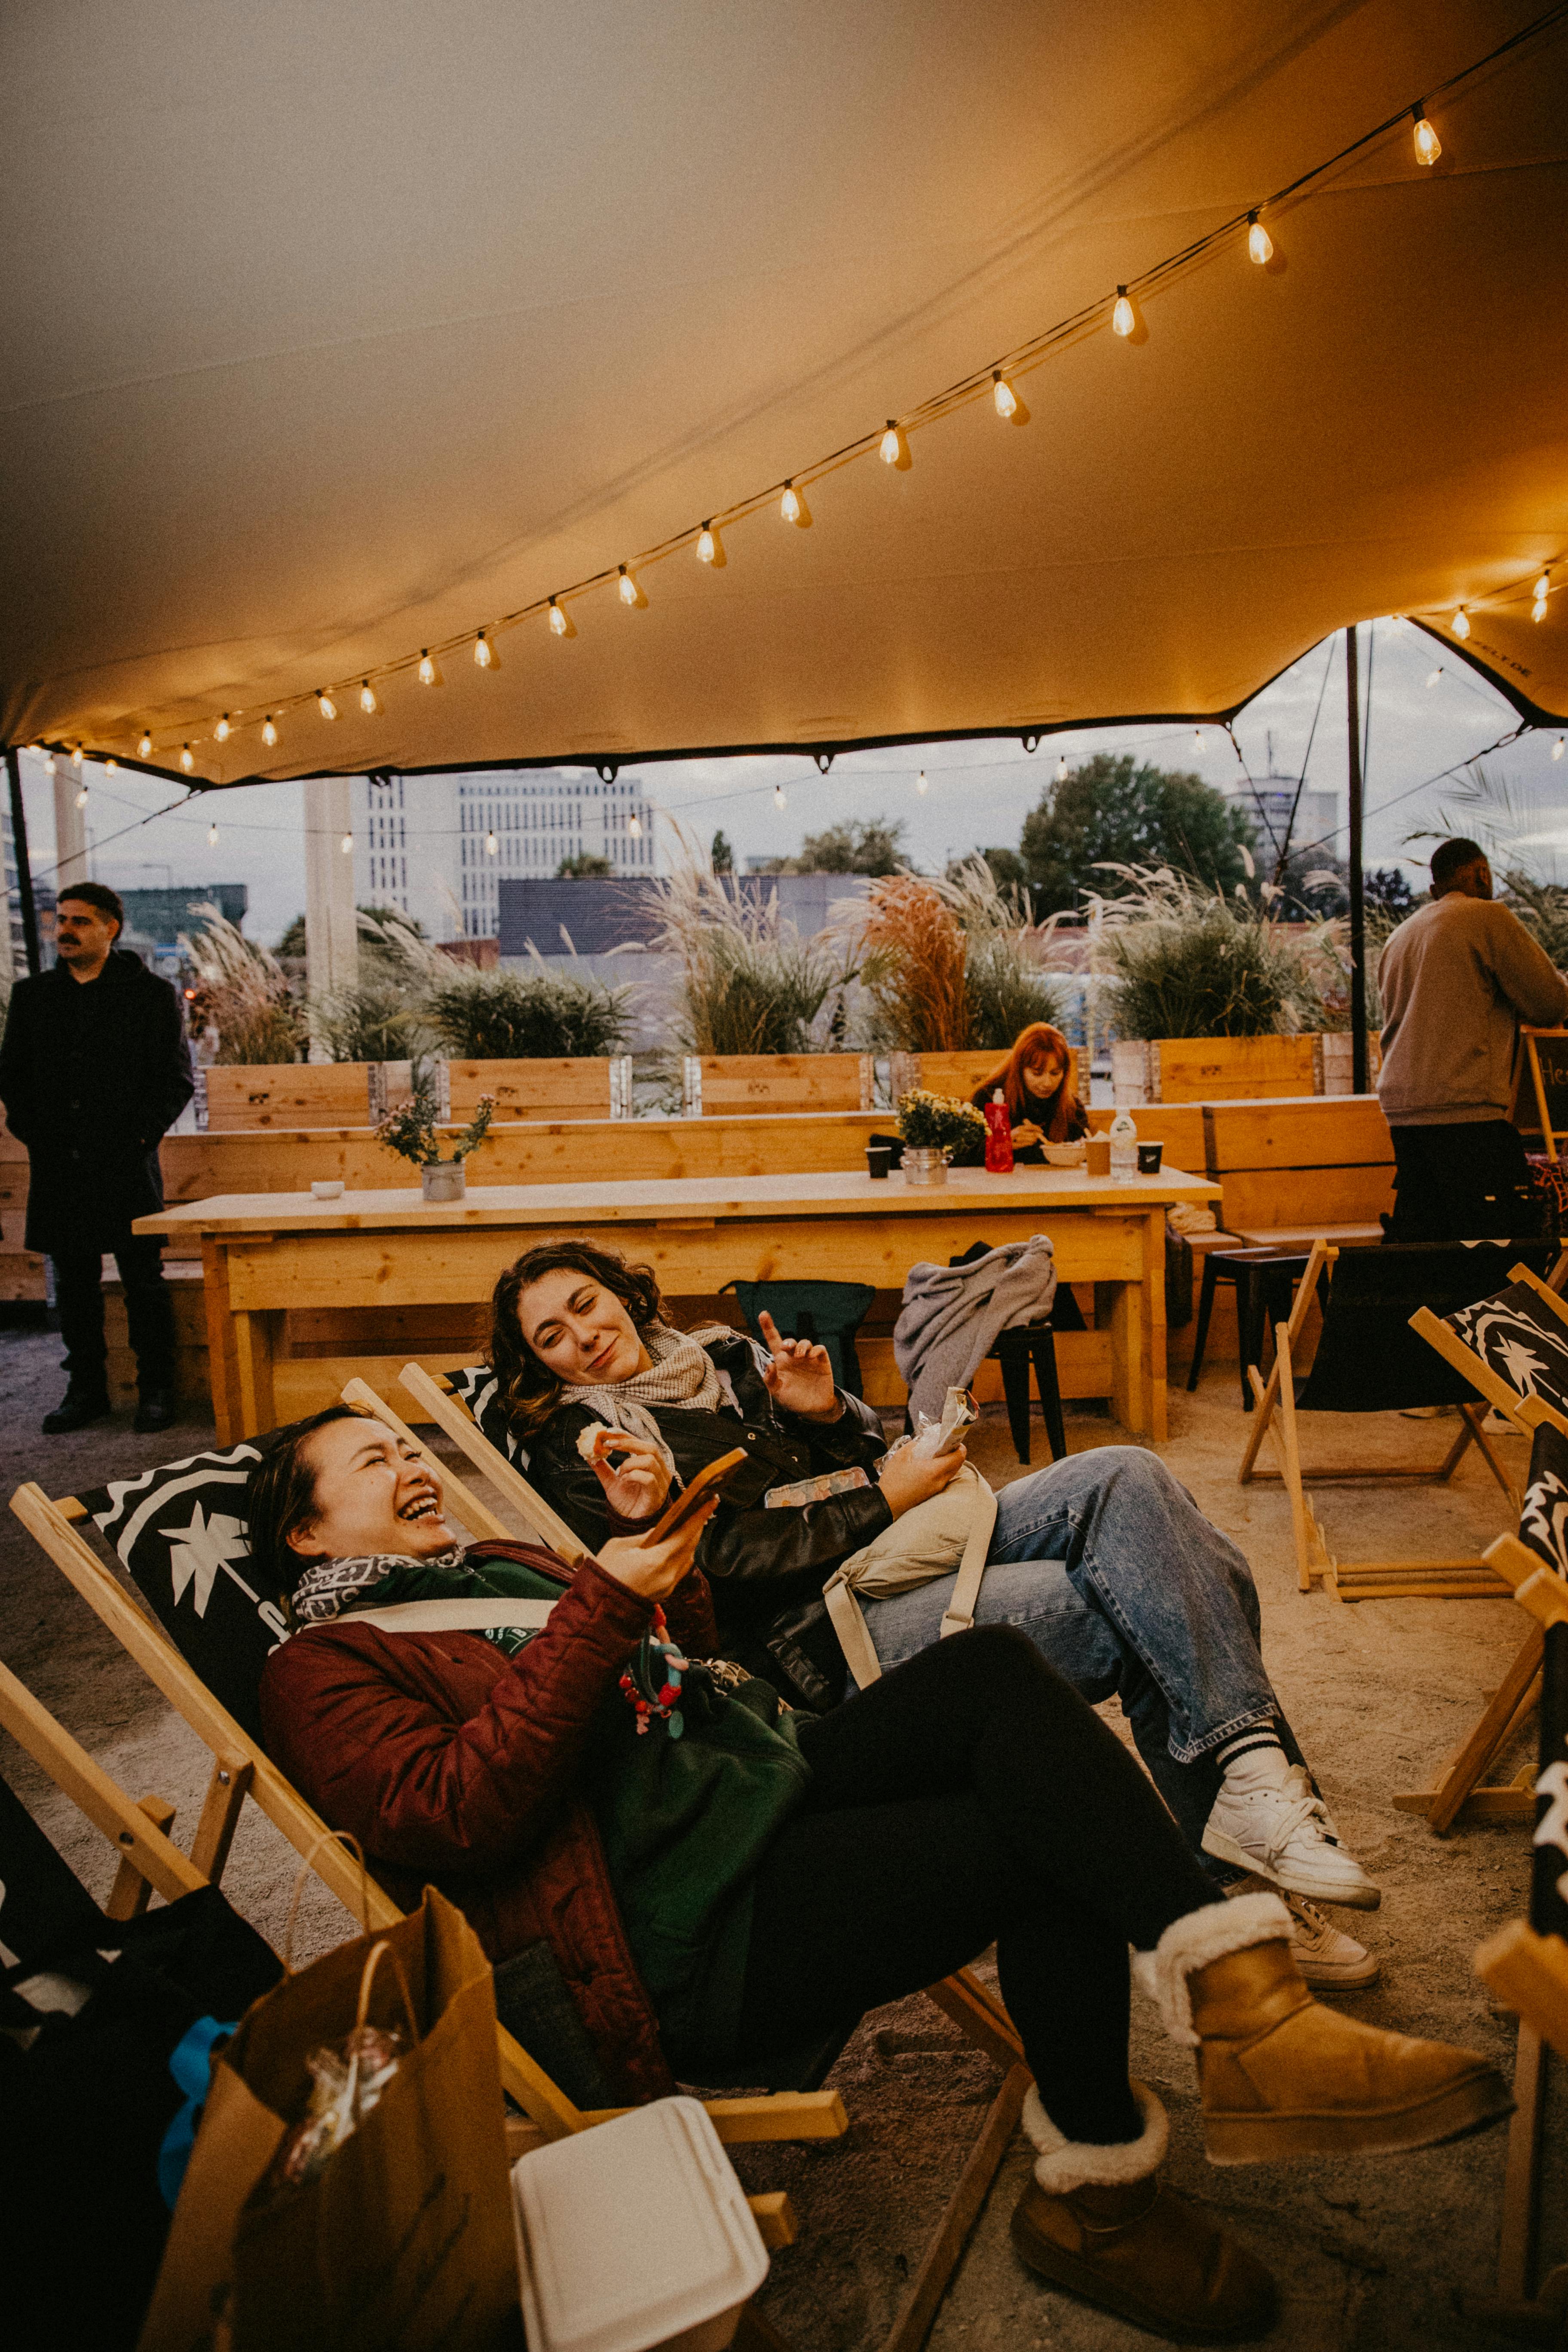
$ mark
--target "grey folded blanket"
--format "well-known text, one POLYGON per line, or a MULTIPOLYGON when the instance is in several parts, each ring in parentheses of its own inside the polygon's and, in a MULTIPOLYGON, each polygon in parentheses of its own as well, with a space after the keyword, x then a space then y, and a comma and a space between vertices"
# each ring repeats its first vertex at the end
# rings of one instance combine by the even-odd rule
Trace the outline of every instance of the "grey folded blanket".
POLYGON ((912 1267, 904 1286, 902 1307, 894 1331, 895 1360, 910 1393, 912 1411, 939 1420, 948 1387, 967 1387, 1002 1330, 1045 1318, 1051 1311, 1057 1282, 1052 1241, 1037 1234, 1026 1242, 1009 1244, 967 1264, 950 1267, 922 1261, 912 1267))

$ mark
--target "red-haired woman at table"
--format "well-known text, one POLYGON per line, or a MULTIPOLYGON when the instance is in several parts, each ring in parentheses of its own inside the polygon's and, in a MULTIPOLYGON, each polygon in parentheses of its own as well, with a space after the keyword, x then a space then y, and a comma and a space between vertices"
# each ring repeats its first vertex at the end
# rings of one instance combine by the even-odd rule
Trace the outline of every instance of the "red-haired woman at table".
POLYGON ((1043 1163, 1043 1144, 1075 1141, 1088 1132, 1088 1118, 1074 1088, 1070 1047, 1061 1031, 1047 1023, 1035 1023, 1026 1027, 970 1098, 975 1107, 984 1109, 999 1088, 1005 1098, 1012 1128, 1015 1160, 1028 1165, 1043 1163))

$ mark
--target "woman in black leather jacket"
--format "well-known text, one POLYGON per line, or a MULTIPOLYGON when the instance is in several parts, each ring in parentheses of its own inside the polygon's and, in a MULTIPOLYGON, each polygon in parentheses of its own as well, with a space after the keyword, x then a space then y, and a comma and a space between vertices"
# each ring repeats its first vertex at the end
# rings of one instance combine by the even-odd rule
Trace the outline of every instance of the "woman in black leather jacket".
POLYGON ((496 1285, 491 1353, 496 1386, 479 1415, 486 1434, 514 1459, 591 1550, 605 1538, 634 1532, 660 1508, 670 1484, 741 1445, 750 1457, 728 1485, 701 1553, 727 1653, 769 1676, 789 1697, 823 1709, 844 1693, 845 1665, 820 1596, 832 1570, 911 1506, 943 1487, 964 1461, 962 1448, 935 1461, 889 1460, 878 1413, 858 1398, 837 1391, 823 1348, 783 1338, 764 1316, 767 1349, 722 1326, 682 1335, 668 1328, 652 1273, 585 1244, 559 1244, 530 1251, 496 1285), (842 1491, 768 1508, 766 1496, 837 1474, 842 1491), (580 1444, 598 1430, 622 1473, 606 1489, 580 1444), (554 1375, 536 1349, 561 1355, 563 1344, 585 1376, 575 1385, 554 1375), (520 1322, 520 1300, 528 1292, 528 1336, 520 1322))

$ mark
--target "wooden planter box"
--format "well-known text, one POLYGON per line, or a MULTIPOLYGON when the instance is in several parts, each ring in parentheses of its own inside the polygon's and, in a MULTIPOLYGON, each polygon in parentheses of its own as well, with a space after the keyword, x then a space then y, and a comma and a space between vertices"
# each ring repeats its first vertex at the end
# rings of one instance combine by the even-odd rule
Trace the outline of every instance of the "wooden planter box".
MULTIPOLYGON (((1322 1033, 1323 1093, 1329 1096, 1350 1096, 1353 1090, 1353 1041, 1349 1032, 1322 1033)), ((1374 1088, 1381 1070, 1381 1032, 1368 1032, 1368 1082, 1374 1088)))
POLYGON ((1322 1039, 1317 1033, 1288 1036, 1115 1041, 1111 1046, 1113 1095, 1117 1106, 1144 1103, 1194 1103, 1311 1096, 1324 1092, 1322 1039))
POLYGON ((870 1110, 873 1099, 873 1064, 869 1055, 686 1056, 683 1061, 683 1111, 688 1118, 777 1110, 789 1112, 870 1110))
MULTIPOLYGON (((903 1094, 918 1087, 946 1097, 967 1100, 990 1075, 1003 1056, 999 1050, 988 1050, 957 1053, 897 1054, 890 1057, 892 1099, 895 1107, 903 1094)), ((1076 1087, 1078 1067, 1076 1051, 1068 1049, 1069 1077, 1076 1087)))
POLYGON ((494 1118, 500 1121, 619 1118, 632 1116, 632 1065, 630 1056, 444 1061, 437 1065, 437 1115, 442 1121, 463 1126, 473 1118, 484 1096, 494 1097, 494 1118))
POLYGON ((196 1072, 195 1105, 198 1130, 216 1133, 279 1127, 369 1127, 380 1112, 380 1105, 373 1099, 375 1079, 383 1066, 367 1062, 314 1065, 209 1065, 196 1072))

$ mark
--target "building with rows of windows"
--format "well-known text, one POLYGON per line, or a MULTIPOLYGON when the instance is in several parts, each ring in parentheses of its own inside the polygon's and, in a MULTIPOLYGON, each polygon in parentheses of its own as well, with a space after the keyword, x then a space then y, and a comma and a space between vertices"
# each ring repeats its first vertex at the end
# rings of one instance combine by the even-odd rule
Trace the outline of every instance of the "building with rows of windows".
POLYGON ((353 799, 355 897, 359 904, 394 907, 417 919, 432 940, 498 936, 500 880, 552 878, 566 858, 605 857, 616 876, 650 875, 658 870, 654 815, 638 778, 605 780, 590 771, 563 770, 356 778, 353 799))

